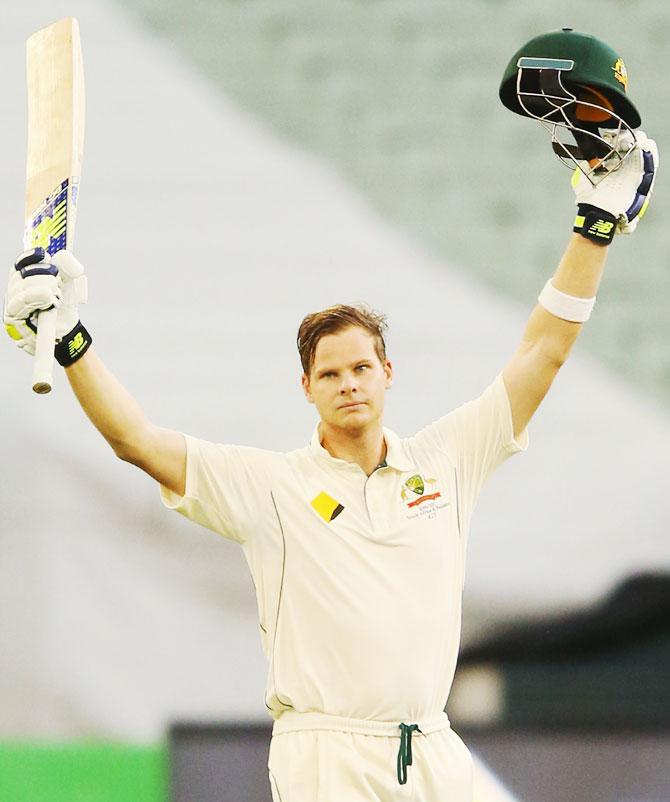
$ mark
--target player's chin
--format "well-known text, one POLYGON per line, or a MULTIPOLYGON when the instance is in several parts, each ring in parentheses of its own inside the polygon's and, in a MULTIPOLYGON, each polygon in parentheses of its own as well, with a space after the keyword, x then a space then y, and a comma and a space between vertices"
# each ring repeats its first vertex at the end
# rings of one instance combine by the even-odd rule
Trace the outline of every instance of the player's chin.
POLYGON ((372 422, 376 420, 377 416, 367 405, 359 405, 361 406, 350 407, 339 411, 339 419, 340 423, 343 427, 352 431, 364 429, 369 426, 372 422))

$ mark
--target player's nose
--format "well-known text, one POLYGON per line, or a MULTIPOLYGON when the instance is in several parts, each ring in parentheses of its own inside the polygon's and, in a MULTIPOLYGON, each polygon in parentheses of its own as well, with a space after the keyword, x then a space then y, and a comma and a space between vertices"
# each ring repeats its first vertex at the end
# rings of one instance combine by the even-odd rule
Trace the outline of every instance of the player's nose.
POLYGON ((341 381, 339 390, 342 395, 353 392, 356 392, 357 388, 357 384, 356 377, 352 374, 343 374, 341 381))

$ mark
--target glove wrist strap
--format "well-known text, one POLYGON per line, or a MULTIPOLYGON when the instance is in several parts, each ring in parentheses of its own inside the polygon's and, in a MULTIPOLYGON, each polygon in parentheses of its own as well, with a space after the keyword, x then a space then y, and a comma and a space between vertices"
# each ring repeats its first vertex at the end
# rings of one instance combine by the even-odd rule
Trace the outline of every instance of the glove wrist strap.
POLYGON ((80 320, 71 331, 56 344, 54 354, 57 361, 62 367, 68 367, 73 364, 84 355, 92 343, 92 338, 80 320))
POLYGON ((596 243, 604 246, 610 244, 615 234, 618 221, 618 218, 608 212, 588 204, 579 204, 573 227, 573 231, 596 243))

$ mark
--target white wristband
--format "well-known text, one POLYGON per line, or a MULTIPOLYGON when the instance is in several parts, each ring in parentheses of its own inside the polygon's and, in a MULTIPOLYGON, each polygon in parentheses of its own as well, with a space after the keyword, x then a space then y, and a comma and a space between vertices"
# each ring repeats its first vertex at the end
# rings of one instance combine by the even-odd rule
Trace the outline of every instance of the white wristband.
POLYGON ((596 298, 580 298, 563 293, 554 287, 550 280, 546 283, 537 300, 548 312, 557 317, 570 322, 584 323, 588 320, 595 304, 596 298))

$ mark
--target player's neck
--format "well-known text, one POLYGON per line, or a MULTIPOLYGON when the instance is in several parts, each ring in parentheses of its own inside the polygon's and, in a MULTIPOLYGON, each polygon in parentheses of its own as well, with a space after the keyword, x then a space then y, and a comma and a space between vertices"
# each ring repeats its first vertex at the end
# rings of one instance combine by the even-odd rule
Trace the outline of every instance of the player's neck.
POLYGON ((358 464, 368 477, 386 458, 386 447, 381 423, 372 427, 351 431, 328 426, 322 422, 319 427, 321 445, 334 458, 358 464))

